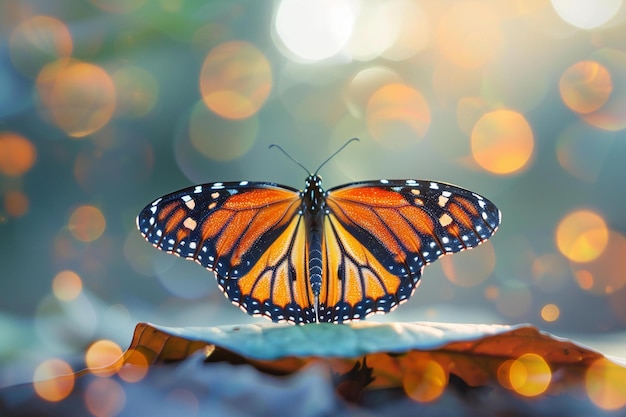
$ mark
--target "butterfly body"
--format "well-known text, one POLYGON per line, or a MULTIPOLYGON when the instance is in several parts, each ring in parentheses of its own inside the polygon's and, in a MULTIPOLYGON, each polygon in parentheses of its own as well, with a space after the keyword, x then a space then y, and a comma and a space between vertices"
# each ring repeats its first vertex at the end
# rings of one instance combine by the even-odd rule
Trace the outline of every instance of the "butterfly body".
POLYGON ((162 197, 143 209, 137 219, 138 229, 157 248, 192 260, 215 272, 219 286, 229 299, 249 314, 266 316, 274 321, 286 321, 300 324, 312 322, 341 322, 362 319, 373 313, 387 313, 410 298, 418 284, 424 267, 444 255, 477 246, 494 234, 500 222, 500 212, 489 200, 473 192, 449 184, 423 180, 379 180, 351 183, 324 191, 318 175, 308 175, 303 191, 272 183, 247 181, 198 185, 162 197))

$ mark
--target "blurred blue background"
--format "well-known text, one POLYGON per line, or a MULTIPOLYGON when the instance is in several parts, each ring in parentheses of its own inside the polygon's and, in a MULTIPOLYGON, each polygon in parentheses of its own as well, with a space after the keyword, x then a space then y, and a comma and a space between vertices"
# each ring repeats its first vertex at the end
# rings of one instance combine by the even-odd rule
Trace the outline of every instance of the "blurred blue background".
POLYGON ((90 0, 65 2, 1 0, 0 9, 0 362, 13 365, 0 375, 2 386, 19 381, 41 360, 80 353, 95 340, 108 339, 127 347, 135 322, 144 321, 173 326, 202 326, 266 321, 248 316, 224 299, 211 274, 195 264, 158 251, 143 240, 134 225, 138 210, 159 196, 196 183, 240 180, 271 181, 302 188, 306 173, 268 145, 275 142, 312 170, 352 136, 360 138, 321 170, 327 187, 364 179, 430 179, 454 183, 487 196, 503 211, 503 223, 494 238, 479 248, 443 259, 425 269, 422 283, 410 301, 392 313, 373 320, 505 323, 529 322, 555 334, 570 335, 610 353, 626 356, 626 192, 626 7, 621 0, 444 1, 298 1, 90 0))

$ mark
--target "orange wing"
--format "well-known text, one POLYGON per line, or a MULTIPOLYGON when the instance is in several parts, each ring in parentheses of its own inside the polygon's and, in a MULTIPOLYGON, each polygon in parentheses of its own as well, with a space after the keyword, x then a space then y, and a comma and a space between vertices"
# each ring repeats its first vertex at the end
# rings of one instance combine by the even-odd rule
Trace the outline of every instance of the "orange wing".
POLYGON ((137 217, 137 226, 146 239, 159 249, 195 261, 216 273, 219 286, 228 298, 250 314, 267 316, 274 321, 310 322, 314 320, 311 294, 304 267, 306 256, 306 239, 303 220, 299 213, 301 198, 297 190, 275 184, 243 182, 205 184, 181 190, 163 197, 144 208, 137 217))
POLYGON ((331 189, 327 192, 326 203, 324 263, 326 267, 324 283, 320 297, 320 321, 339 322, 363 318, 372 313, 386 313, 410 298, 418 284, 424 267, 444 255, 475 247, 494 234, 500 222, 500 211, 489 200, 475 193, 452 185, 430 181, 402 180, 380 180, 355 183, 331 189))

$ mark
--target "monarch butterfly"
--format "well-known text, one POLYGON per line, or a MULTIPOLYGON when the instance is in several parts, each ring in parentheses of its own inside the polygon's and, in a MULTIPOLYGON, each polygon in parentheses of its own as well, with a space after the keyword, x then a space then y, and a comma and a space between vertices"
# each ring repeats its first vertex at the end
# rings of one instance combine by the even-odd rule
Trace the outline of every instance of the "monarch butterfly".
MULTIPOLYGON (((492 236, 500 223, 501 213, 493 203, 474 192, 449 184, 426 180, 381 180, 354 182, 323 191, 319 169, 347 145, 350 140, 306 178, 304 191, 270 182, 217 182, 189 187, 161 197, 144 208, 137 217, 137 225, 142 235, 157 248, 193 261, 215 272, 219 286, 229 300, 251 315, 267 317, 276 322, 285 321, 300 324, 315 322, 341 322, 362 319, 373 313, 387 313, 410 298, 418 284, 424 267, 444 255, 475 247, 492 236)), ((279 147, 291 160, 304 167, 279 147)))

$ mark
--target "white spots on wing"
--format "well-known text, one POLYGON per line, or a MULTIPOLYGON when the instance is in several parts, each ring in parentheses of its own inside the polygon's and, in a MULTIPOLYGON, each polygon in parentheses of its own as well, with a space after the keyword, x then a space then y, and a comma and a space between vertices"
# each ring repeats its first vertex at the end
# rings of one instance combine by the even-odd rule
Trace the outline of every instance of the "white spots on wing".
POLYGON ((193 219, 191 217, 187 217, 183 222, 183 226, 184 226, 188 229, 194 231, 197 226, 197 222, 193 219))
POLYGON ((169 239, 168 242, 168 244, 173 245, 174 245, 175 241, 174 239, 169 239))
POLYGON ((223 189, 224 187, 224 186, 222 182, 218 182, 211 185, 211 189, 223 189))
POLYGON ((430 182, 429 188, 430 187, 432 189, 439 189, 439 184, 434 182, 430 182))
POLYGON ((463 241, 468 241, 469 238, 468 235, 463 235, 462 238, 463 241))
POLYGON ((159 237, 163 236, 162 235, 162 231, 159 229, 156 230, 156 235, 159 237))
POLYGON ((401 192, 403 188, 404 187, 392 187, 392 191, 397 192, 401 192))
POLYGON ((450 239, 447 236, 443 236, 441 239, 442 243, 445 244, 449 243, 450 239))
POLYGON ((409 180, 406 180, 406 184, 409 185, 416 185, 418 184, 416 180, 411 179, 407 179, 409 180))
POLYGON ((445 213, 440 216, 439 221, 442 227, 445 227, 452 223, 453 219, 452 218, 449 214, 445 213))
POLYGON ((196 186, 194 189, 194 193, 201 193, 202 191, 202 186, 200 185, 196 186))
POLYGON ((153 202, 152 205, 153 207, 159 204, 162 200, 162 198, 159 198, 153 202))
POLYGON ((191 210, 193 210, 195 207, 195 200, 193 200, 193 198, 188 195, 186 195, 180 198, 186 203, 184 204, 191 210))
POLYGON ((485 201, 483 200, 478 200, 478 205, 479 203, 480 208, 484 210, 486 205, 485 201))
POLYGON ((382 179, 381 178, 380 183, 384 184, 388 184, 390 182, 386 179, 382 179))
POLYGON ((436 243, 433 241, 431 241, 429 245, 431 248, 435 248, 436 247, 436 243))
POLYGON ((150 210, 152 214, 156 214, 157 208, 154 204, 151 208, 150 206, 150 210))
POLYGON ((473 192, 472 191, 472 195, 478 199, 479 200, 483 200, 484 198, 480 195, 473 192))
POLYGON ((154 217, 150 217, 149 222, 150 226, 154 225, 155 221, 155 218, 154 217))
POLYGON ((488 218, 488 217, 487 213, 483 211, 481 214, 482 218, 485 220, 489 219, 488 218))
POLYGON ((238 184, 241 186, 245 186, 249 184, 249 182, 245 180, 243 181, 242 181, 238 184))
POLYGON ((442 193, 442 197, 443 196, 447 198, 451 197, 452 193, 449 191, 443 191, 442 193))

